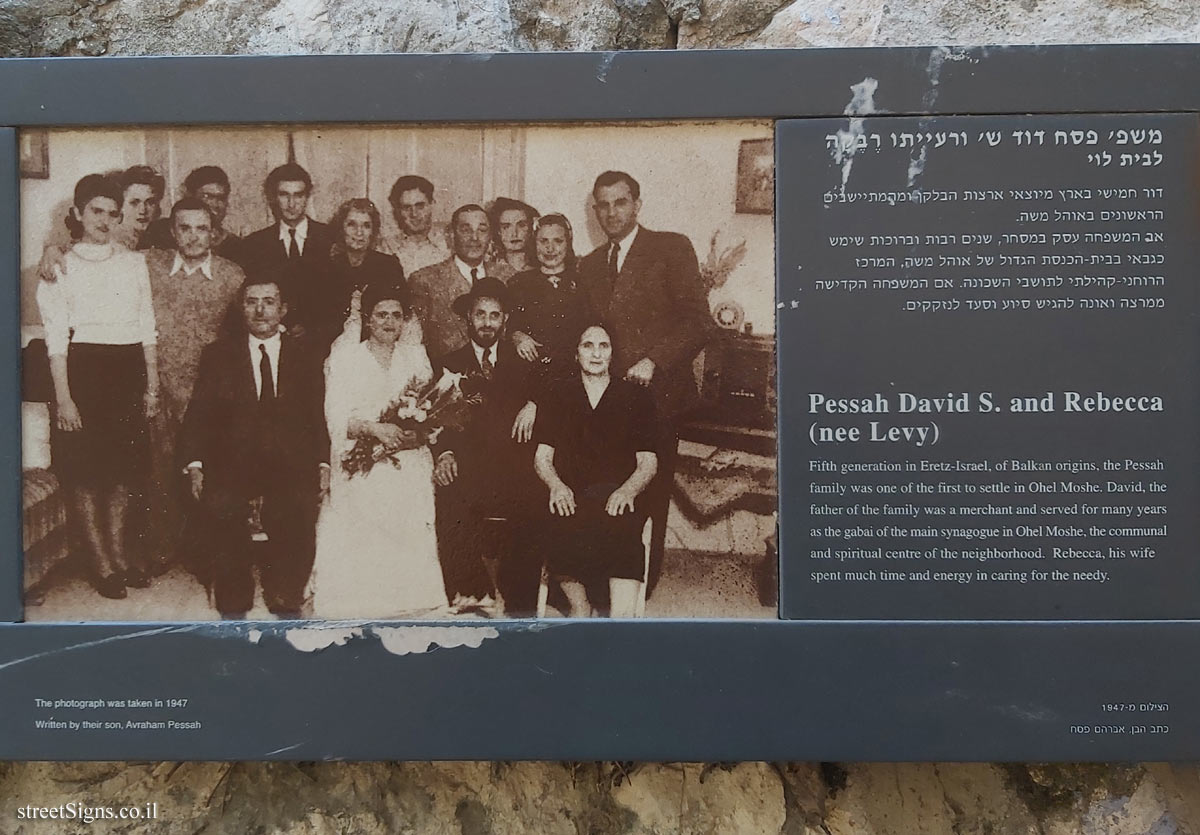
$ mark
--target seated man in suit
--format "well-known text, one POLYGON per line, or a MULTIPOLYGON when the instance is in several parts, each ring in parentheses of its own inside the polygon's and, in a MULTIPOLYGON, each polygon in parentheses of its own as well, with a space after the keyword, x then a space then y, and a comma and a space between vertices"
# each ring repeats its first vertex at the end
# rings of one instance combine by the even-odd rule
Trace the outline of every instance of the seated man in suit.
POLYGON ((593 310, 612 325, 617 352, 612 359, 612 372, 650 389, 659 418, 658 473, 648 495, 652 526, 648 590, 653 590, 661 569, 671 488, 673 484, 679 423, 700 397, 691 365, 713 334, 714 326, 692 241, 680 233, 648 230, 637 222, 642 203, 639 183, 625 171, 606 171, 597 177, 592 192, 594 213, 608 240, 579 261, 579 283, 593 310))
POLYGON ((322 358, 279 327, 288 310, 278 280, 269 275, 249 278, 239 292, 245 331, 220 338, 205 349, 177 445, 178 460, 185 463, 192 494, 205 521, 211 564, 208 575, 216 608, 224 619, 242 619, 254 604, 256 567, 266 604, 273 615, 287 619, 300 617, 305 590, 313 564, 318 504, 329 485, 329 442, 324 420, 322 358))
POLYGON ((454 253, 445 260, 419 270, 409 276, 409 288, 413 305, 420 315, 430 356, 436 358, 465 346, 468 337, 465 320, 453 312, 451 305, 461 295, 470 291, 475 282, 487 277, 497 278, 505 284, 513 273, 507 264, 487 261, 486 257, 491 240, 491 226, 487 211, 475 204, 467 204, 456 209, 452 216, 451 225, 454 253))
POLYGON ((269 271, 283 281, 283 291, 291 302, 286 324, 291 335, 300 337, 311 324, 315 284, 323 279, 329 268, 332 234, 327 226, 309 217, 307 213, 312 190, 312 179, 308 172, 297 163, 288 163, 271 170, 264 183, 264 193, 277 222, 247 236, 239 248, 241 255, 240 264, 247 273, 254 275, 269 271))
POLYGON ((528 543, 530 507, 537 506, 538 484, 533 469, 533 445, 530 441, 537 410, 533 398, 533 366, 521 360, 508 340, 501 339, 507 319, 507 289, 497 278, 484 278, 453 302, 454 312, 463 318, 470 339, 465 345, 439 359, 443 369, 479 378, 484 399, 463 431, 443 434, 434 475, 437 490, 438 537, 449 599, 484 600, 491 585, 482 560, 496 559, 496 585, 507 616, 533 617, 540 578, 540 553, 528 543))
MULTIPOLYGON (((223 227, 228 210, 231 187, 228 176, 224 170, 217 166, 205 165, 192 170, 183 181, 184 199, 198 199, 207 207, 212 220, 211 249, 214 254, 230 261, 239 262, 242 238, 223 227)), ((167 217, 152 222, 144 237, 149 247, 169 250, 175 247, 171 220, 167 217)))

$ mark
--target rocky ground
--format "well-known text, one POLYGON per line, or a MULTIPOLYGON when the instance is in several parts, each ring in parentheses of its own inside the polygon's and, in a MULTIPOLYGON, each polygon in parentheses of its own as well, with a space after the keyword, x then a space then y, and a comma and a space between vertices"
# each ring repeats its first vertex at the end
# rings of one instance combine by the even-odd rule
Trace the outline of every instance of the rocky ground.
POLYGON ((1200 6, 1163 0, 847 0, 841 2, 760 0, 409 0, 398 4, 361 0, 23 0, 0 0, 0 56, 287 53, 444 52, 478 51, 847 46, 952 44, 1193 41, 1200 37, 1200 6))
POLYGON ((890 835, 1184 835, 1200 831, 1200 788, 1195 767, 1164 765, 816 764, 460 763, 367 764, 139 763, 41 764, 0 764, 0 831, 21 835, 39 832, 198 834, 286 833, 305 835, 421 833, 425 835, 499 835, 536 832, 545 835, 671 834, 890 835), (30 804, 50 806, 72 802, 85 806, 158 803, 155 822, 30 822, 17 819, 18 808, 30 804))

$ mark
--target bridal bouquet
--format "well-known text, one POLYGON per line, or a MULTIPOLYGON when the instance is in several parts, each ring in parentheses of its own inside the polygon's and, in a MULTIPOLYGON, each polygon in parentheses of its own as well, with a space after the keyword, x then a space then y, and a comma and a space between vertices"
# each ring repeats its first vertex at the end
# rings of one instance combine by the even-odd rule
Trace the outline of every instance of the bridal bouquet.
POLYGON ((414 378, 399 396, 387 406, 378 418, 378 422, 396 426, 405 431, 410 440, 397 449, 388 449, 375 438, 360 438, 342 458, 341 463, 344 472, 350 476, 369 473, 375 464, 385 459, 395 466, 400 465, 394 454, 401 450, 436 444, 439 436, 444 429, 459 430, 464 429, 472 410, 482 402, 482 378, 445 371, 439 379, 423 386, 414 378))

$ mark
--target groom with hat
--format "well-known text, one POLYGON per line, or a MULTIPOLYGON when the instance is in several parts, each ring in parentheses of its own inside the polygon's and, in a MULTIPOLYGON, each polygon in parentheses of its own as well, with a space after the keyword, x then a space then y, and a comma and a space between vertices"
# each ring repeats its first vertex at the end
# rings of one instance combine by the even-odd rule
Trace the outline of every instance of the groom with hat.
POLYGON ((437 360, 443 369, 475 378, 483 398, 464 430, 443 433, 434 473, 437 490, 438 535, 448 598, 469 607, 473 599, 486 609, 493 588, 483 560, 496 560, 496 585, 506 616, 525 617, 534 615, 540 572, 538 555, 528 541, 529 514, 538 494, 532 463, 533 447, 531 440, 537 409, 534 399, 532 365, 521 360, 509 340, 503 338, 508 316, 508 291, 498 278, 486 277, 476 281, 469 291, 455 298, 451 310, 465 322, 467 343, 437 360))

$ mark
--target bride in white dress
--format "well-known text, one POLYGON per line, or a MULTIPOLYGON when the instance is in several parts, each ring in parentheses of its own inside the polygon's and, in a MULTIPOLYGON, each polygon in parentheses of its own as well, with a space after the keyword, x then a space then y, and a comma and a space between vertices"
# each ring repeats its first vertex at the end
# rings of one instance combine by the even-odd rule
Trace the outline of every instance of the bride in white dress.
POLYGON ((406 317, 402 301, 395 289, 368 287, 362 299, 368 338, 359 342, 357 327, 349 326, 334 344, 327 364, 325 412, 331 443, 331 490, 318 522, 316 559, 312 583, 314 616, 329 619, 385 619, 446 615, 448 606, 437 551, 431 453, 427 445, 407 450, 403 431, 394 425, 377 422, 380 415, 404 390, 428 384, 433 374, 417 320, 406 317), (347 475, 340 462, 360 437, 375 440, 396 451, 364 473, 347 475))

